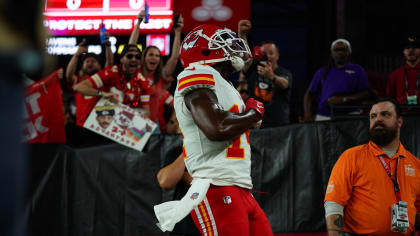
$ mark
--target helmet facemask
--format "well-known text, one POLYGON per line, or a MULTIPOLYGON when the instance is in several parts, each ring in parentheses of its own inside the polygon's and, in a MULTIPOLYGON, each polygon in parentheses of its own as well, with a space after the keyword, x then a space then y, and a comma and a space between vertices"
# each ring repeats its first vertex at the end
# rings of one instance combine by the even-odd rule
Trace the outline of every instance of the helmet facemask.
POLYGON ((244 66, 246 61, 250 58, 251 54, 250 50, 246 42, 241 38, 237 37, 237 35, 229 29, 225 28, 226 29, 219 29, 210 37, 200 32, 199 31, 199 35, 208 41, 208 50, 217 50, 222 49, 224 53, 224 57, 222 58, 202 61, 194 63, 192 64, 213 64, 219 62, 227 61, 231 61, 232 65, 235 69, 237 71, 241 70, 244 66))

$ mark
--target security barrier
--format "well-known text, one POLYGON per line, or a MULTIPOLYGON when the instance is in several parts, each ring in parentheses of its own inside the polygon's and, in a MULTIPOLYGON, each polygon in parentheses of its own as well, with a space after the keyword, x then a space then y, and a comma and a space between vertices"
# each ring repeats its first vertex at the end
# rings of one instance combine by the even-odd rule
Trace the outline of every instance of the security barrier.
MULTIPOLYGON (((115 144, 111 144, 86 148, 72 148, 63 144, 30 144, 30 171, 29 196, 27 207, 28 230, 31 235, 65 235, 102 236, 121 235, 164 234, 154 225, 157 221, 153 212, 153 206, 164 201, 173 200, 175 190, 163 191, 158 185, 156 175, 159 169, 173 161, 179 155, 182 144, 182 137, 175 135, 156 135, 151 137, 143 153, 115 144)), ((342 152, 350 147, 368 142, 368 119, 358 119, 357 120, 322 122, 303 124, 297 124, 270 129, 251 131, 252 163, 252 175, 255 193, 252 193, 266 213, 274 232, 279 233, 325 232, 323 198, 332 167, 342 152)), ((402 144, 416 156, 420 156, 420 126, 419 117, 406 117, 401 132, 402 144)))

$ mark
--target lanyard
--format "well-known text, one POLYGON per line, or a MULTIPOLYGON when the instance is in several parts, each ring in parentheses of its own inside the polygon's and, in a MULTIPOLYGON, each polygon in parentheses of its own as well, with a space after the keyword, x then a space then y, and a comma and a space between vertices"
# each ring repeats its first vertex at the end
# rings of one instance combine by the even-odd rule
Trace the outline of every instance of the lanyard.
MULTIPOLYGON (((408 77, 407 73, 408 75, 407 69, 404 68, 404 72, 405 84, 405 90, 408 97, 408 77)), ((416 82, 416 86, 415 95, 417 95, 417 92, 419 87, 420 73, 420 69, 418 69, 418 72, 416 82)))
POLYGON ((393 175, 392 175, 390 166, 385 162, 382 156, 383 155, 379 156, 381 162, 385 170, 392 181, 394 186, 394 190, 397 200, 397 202, 401 201, 401 197, 400 190, 396 177, 397 179, 397 171, 399 164, 400 157, 397 158, 397 162, 395 170, 395 174, 393 175))

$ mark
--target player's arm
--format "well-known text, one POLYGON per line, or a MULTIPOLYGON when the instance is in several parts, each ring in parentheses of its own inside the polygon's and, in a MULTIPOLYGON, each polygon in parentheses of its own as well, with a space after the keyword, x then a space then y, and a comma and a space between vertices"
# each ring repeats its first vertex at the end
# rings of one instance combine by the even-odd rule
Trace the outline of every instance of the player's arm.
POLYGON ((160 186, 162 188, 166 190, 171 189, 176 186, 176 185, 183 177, 185 170, 184 156, 182 152, 175 161, 161 169, 159 171, 157 175, 157 179, 160 186))
MULTIPOLYGON (((233 140, 249 129, 253 127, 262 119, 263 111, 263 106, 261 111, 257 111, 258 107, 253 107, 247 111, 242 113, 236 113, 223 110, 219 104, 216 95, 209 89, 201 88, 203 89, 197 89, 185 95, 184 99, 187 107, 191 113, 194 121, 197 125, 210 140, 215 141, 222 141, 233 140)), ((257 102, 250 98, 247 103, 257 102)), ((257 105, 261 106, 262 104, 257 105)))

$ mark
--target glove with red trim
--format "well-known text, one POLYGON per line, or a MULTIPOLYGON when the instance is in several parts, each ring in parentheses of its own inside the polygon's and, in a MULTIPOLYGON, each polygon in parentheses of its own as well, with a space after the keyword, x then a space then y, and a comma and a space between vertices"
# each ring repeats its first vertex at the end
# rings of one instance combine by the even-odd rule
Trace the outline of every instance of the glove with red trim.
POLYGON ((264 110, 264 105, 263 103, 256 100, 252 98, 249 98, 246 102, 246 107, 245 111, 248 111, 249 109, 253 109, 257 111, 261 115, 261 119, 263 118, 265 109, 264 110))

